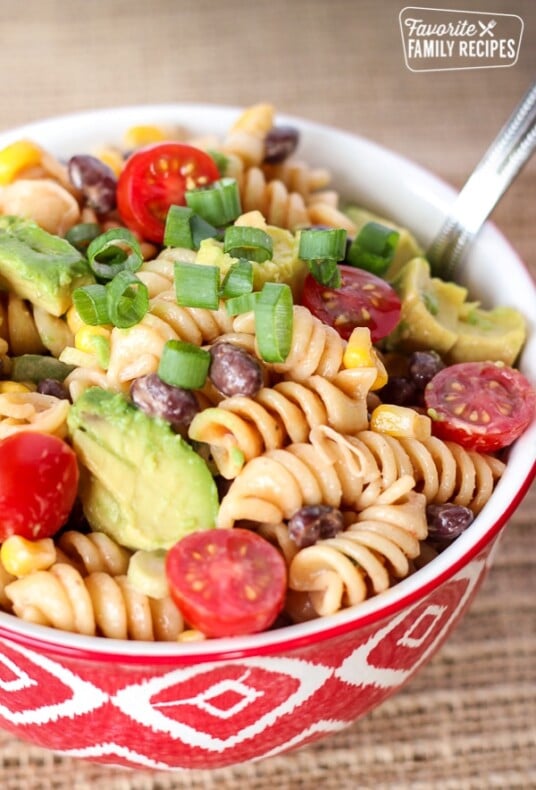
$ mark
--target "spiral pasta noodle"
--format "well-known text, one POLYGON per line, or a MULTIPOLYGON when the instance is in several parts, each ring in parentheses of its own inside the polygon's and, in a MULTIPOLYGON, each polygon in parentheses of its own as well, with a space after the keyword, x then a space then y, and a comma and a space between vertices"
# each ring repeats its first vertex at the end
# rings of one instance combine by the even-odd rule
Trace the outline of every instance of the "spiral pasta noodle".
POLYGON ((364 431, 353 437, 337 437, 329 428, 321 427, 316 433, 317 441, 322 441, 320 436, 329 434, 332 440, 346 442, 360 448, 364 458, 368 459, 370 477, 375 467, 378 473, 372 485, 364 487, 357 499, 358 507, 365 507, 374 502, 377 496, 403 474, 410 474, 415 478, 417 490, 423 493, 428 503, 442 504, 449 502, 468 507, 476 515, 488 500, 504 469, 504 463, 493 456, 465 449, 456 443, 432 437, 422 440, 411 438, 397 438, 370 430, 364 431))
POLYGON ((67 434, 66 421, 70 405, 67 400, 48 395, 35 392, 22 392, 14 391, 0 394, 0 439, 20 431, 35 431, 57 435, 62 438, 67 434))
POLYGON ((329 440, 330 452, 309 442, 291 444, 283 449, 270 450, 250 460, 232 483, 228 491, 222 499, 216 525, 220 528, 228 528, 243 520, 255 522, 276 524, 288 519, 304 505, 326 504, 338 508, 354 509, 357 505, 356 495, 360 493, 365 483, 374 481, 379 475, 378 468, 367 464, 359 447, 352 444, 329 440))
POLYGON ((426 537, 425 496, 411 491, 414 481, 407 475, 404 481, 405 493, 400 498, 400 485, 396 485, 394 496, 387 489, 380 502, 361 511, 352 525, 334 538, 322 540, 297 552, 289 564, 289 586, 291 590, 306 593, 316 614, 322 616, 332 614, 342 608, 360 603, 371 595, 381 593, 390 587, 394 581, 405 577, 411 573, 413 567, 410 561, 419 555, 420 547, 419 538, 426 537))
POLYGON ((50 626, 66 631, 93 636, 100 635, 111 638, 151 641, 175 641, 185 629, 181 614, 170 598, 153 599, 135 590, 124 575, 115 577, 105 572, 95 571, 84 577, 73 565, 59 562, 55 564, 48 570, 35 571, 6 585, 4 593, 11 602, 14 614, 27 621, 50 626))
POLYGON ((221 475, 229 479, 236 477, 244 463, 266 451, 282 447, 287 444, 307 441, 311 427, 328 424, 341 433, 354 434, 364 429, 368 424, 366 396, 376 376, 376 368, 362 368, 342 372, 339 376, 341 382, 340 387, 336 378, 330 381, 316 374, 303 382, 283 381, 271 387, 263 387, 254 397, 234 396, 221 400, 217 407, 206 409, 194 417, 189 429, 189 436, 192 440, 209 443, 212 456, 221 475))
POLYGON ((57 561, 66 562, 71 564, 84 575, 94 572, 105 572, 113 576, 126 575, 129 562, 132 552, 120 545, 106 534, 101 532, 92 532, 85 534, 76 530, 67 530, 61 534, 57 541, 57 561))
MULTIPOLYGON (((316 374, 322 376, 328 380, 334 378, 341 369, 346 342, 335 329, 323 323, 312 315, 306 307, 299 305, 293 305, 293 328, 290 351, 284 362, 269 365, 275 372, 297 381, 303 381, 316 374)), ((235 331, 255 335, 255 322, 253 312, 248 312, 234 318, 233 327, 235 331)))

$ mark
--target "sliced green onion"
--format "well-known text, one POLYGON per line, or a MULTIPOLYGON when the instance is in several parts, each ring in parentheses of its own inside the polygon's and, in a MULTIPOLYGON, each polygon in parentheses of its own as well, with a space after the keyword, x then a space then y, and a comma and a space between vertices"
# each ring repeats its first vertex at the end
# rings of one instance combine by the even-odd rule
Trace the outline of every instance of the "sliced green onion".
POLYGON ((222 152, 210 149, 207 152, 213 160, 217 167, 221 177, 225 177, 229 161, 229 158, 224 154, 222 152))
POLYGON ((147 286, 130 271, 125 270, 116 275, 106 286, 109 313, 111 323, 115 326, 121 328, 128 328, 138 323, 144 317, 149 307, 149 298, 147 286))
POLYGON ((240 259, 239 261, 231 265, 223 281, 221 292, 223 298, 229 298, 238 296, 249 293, 253 290, 253 267, 251 262, 246 259, 240 259))
POLYGON ((102 325, 111 323, 108 305, 108 300, 106 286, 99 284, 91 284, 74 289, 72 296, 74 306, 79 316, 84 323, 91 325, 102 325))
POLYGON ((240 195, 236 178, 223 178, 213 182, 210 186, 186 191, 185 196, 186 204, 198 214, 207 222, 217 227, 221 227, 235 220, 241 213, 240 195))
POLYGON ((328 260, 339 261, 345 259, 347 233, 345 229, 335 228, 330 229, 309 229, 300 231, 298 256, 303 260, 308 261, 319 261, 328 260))
POLYGON ((229 298, 225 302, 226 311, 231 316, 237 315, 248 312, 255 309, 255 304, 261 292, 255 292, 253 293, 248 293, 229 298))
POLYGON ((309 261, 308 263, 311 273, 316 280, 323 285, 330 288, 338 288, 341 284, 341 273, 337 261, 326 259, 327 260, 313 261, 309 261))
POLYGON ((177 340, 170 340, 165 343, 158 369, 158 375, 166 384, 187 389, 198 389, 203 387, 207 377, 211 359, 210 352, 193 344, 177 340))
POLYGON ((163 241, 164 245, 168 247, 177 247, 193 249, 193 241, 190 221, 194 211, 186 206, 175 205, 171 205, 168 210, 166 218, 163 241))
POLYGON ((347 262, 356 267, 364 269, 379 276, 385 274, 394 256, 400 235, 397 230, 377 222, 370 222, 364 225, 350 246, 346 258, 347 262))
POLYGON ((103 280, 110 280, 124 270, 134 272, 140 268, 143 262, 143 257, 138 239, 127 229, 119 227, 111 229, 95 238, 89 245, 87 249, 87 256, 90 267, 97 278, 103 280))
POLYGON ((190 208, 186 206, 171 205, 169 209, 166 218, 164 234, 164 245, 168 247, 182 248, 198 250, 201 243, 204 239, 217 237, 220 235, 220 231, 197 214, 190 208))
POLYGON ((244 258, 248 260, 261 263, 272 258, 273 252, 273 244, 271 236, 260 228, 234 225, 226 228, 224 236, 224 252, 236 258, 244 258))
POLYGON ((290 352, 293 330, 293 307, 292 292, 289 285, 281 283, 266 282, 254 304, 256 338, 260 355, 265 360, 269 362, 284 362, 290 352))
POLYGON ((193 249, 198 250, 202 241, 207 238, 221 238, 222 236, 220 230, 206 221, 199 215, 194 213, 190 221, 190 225, 192 233, 193 249))
POLYGON ((220 294, 220 267, 201 264, 182 262, 177 262, 174 271, 175 288, 178 304, 182 306, 203 308, 215 310, 219 308, 220 294))
POLYGON ((66 240, 82 253, 84 253, 91 242, 100 235, 101 232, 99 224, 95 223, 78 223, 68 230, 65 236, 66 240))

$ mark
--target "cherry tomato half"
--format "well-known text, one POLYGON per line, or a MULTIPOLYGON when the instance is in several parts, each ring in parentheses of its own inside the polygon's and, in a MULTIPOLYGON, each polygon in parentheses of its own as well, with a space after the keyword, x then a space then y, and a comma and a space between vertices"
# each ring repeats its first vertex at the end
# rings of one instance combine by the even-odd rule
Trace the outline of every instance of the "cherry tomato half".
POLYGON ((271 625, 283 607, 287 583, 287 573, 285 561, 275 547, 254 532, 239 528, 215 529, 190 533, 171 548, 167 554, 166 567, 171 596, 189 624, 210 637, 241 635, 263 631, 271 625))
POLYGON ((120 215, 127 227, 141 235, 144 239, 158 243, 162 243, 167 212, 171 205, 185 205, 185 191, 208 185, 220 177, 216 163, 207 153, 193 146, 176 142, 165 142, 150 145, 136 150, 129 158, 119 176, 117 188, 117 204, 120 215))
POLYGON ((457 442, 468 449, 484 452, 491 452, 507 446, 520 436, 530 423, 534 415, 536 407, 536 393, 530 383, 520 371, 500 363, 486 362, 468 362, 455 364, 445 368, 435 375, 425 388, 424 394, 426 406, 432 413, 432 431, 437 437, 457 442))
POLYGON ((67 443, 55 436, 36 432, 22 431, 13 434, 0 441, 0 543, 13 534, 34 540, 52 536, 66 521, 76 499, 79 472, 75 453, 67 443))
POLYGON ((343 338, 348 339, 355 327, 366 327, 370 329, 372 342, 376 342, 391 332, 400 319, 401 304, 398 296, 392 287, 384 280, 362 269, 345 265, 339 266, 341 277, 341 285, 337 288, 329 288, 321 284, 310 273, 305 279, 301 301, 315 316, 336 329, 343 338))

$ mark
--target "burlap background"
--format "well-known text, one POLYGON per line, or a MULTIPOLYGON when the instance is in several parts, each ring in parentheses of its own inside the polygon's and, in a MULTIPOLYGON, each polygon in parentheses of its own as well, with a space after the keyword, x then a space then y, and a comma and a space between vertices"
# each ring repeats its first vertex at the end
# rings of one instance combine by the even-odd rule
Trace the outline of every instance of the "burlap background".
MULTIPOLYGON (((149 102, 202 101, 243 106, 259 100, 271 100, 280 110, 325 122, 371 137, 433 170, 459 187, 536 73, 536 5, 533 0, 465 0, 437 3, 444 8, 517 13, 525 23, 519 63, 510 68, 412 74, 404 65, 398 21, 403 2, 384 0, 257 0, 92 0, 0 0, 0 129, 54 114, 82 109, 149 102)), ((127 772, 56 757, 0 732, 0 787, 10 790, 83 790, 98 785, 109 790, 140 790, 178 788, 233 790, 299 790, 321 786, 327 790, 386 788, 458 790, 468 788, 536 788, 536 537, 534 521, 536 493, 533 489, 508 526, 492 573, 467 617, 440 653, 400 695, 347 730, 299 752, 237 769, 176 775, 127 772)), ((534 272, 536 161, 532 162, 492 216, 534 272)))

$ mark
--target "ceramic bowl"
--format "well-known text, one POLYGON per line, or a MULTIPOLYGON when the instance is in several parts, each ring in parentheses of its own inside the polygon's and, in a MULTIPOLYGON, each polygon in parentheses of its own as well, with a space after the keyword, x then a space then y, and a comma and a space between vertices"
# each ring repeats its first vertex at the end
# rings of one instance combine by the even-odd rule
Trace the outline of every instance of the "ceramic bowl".
MULTIPOLYGON (((268 757, 308 744, 347 726, 397 692, 436 653, 470 605, 489 568, 502 530, 534 478, 536 463, 536 428, 534 424, 511 450, 506 470, 492 497, 467 532, 427 566, 378 597, 333 616, 257 635, 186 644, 127 642, 80 636, 26 623, 7 614, 0 614, 0 726, 18 737, 61 754, 134 768, 175 769, 215 768, 268 757)), ((430 173, 367 140, 328 127, 282 116, 278 121, 296 124, 301 130, 300 157, 312 164, 329 167, 340 193, 411 228, 424 246, 431 240, 454 197, 453 191, 430 173)), ((126 128, 139 123, 180 124, 196 133, 224 133, 239 114, 239 109, 194 105, 162 105, 100 110, 46 120, 0 135, 0 147, 22 137, 34 139, 60 157, 90 151, 103 144, 118 142, 126 128)), ((536 292, 532 279, 508 242, 491 224, 486 226, 473 248, 463 277, 472 294, 488 306, 499 303, 517 306, 532 322, 536 319, 536 292)), ((534 325, 520 365, 527 376, 536 382, 536 335, 534 325)))

